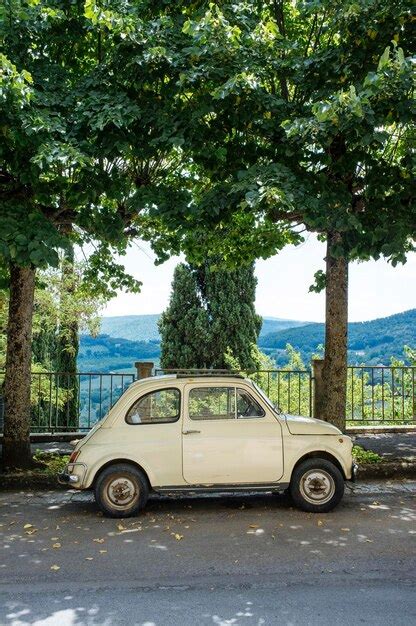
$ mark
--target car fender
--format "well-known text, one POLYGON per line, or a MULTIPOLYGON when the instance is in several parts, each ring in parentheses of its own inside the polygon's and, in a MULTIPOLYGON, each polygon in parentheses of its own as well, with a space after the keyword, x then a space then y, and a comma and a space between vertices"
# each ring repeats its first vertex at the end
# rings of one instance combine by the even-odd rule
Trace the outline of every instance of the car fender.
POLYGON ((349 442, 349 438, 334 437, 311 437, 311 441, 305 442, 305 436, 293 436, 285 440, 286 448, 284 474, 280 481, 289 483, 295 466, 303 459, 313 456, 318 457, 321 453, 324 458, 332 457, 340 467, 345 478, 351 478, 352 464, 351 446, 349 442), (329 440, 335 439, 334 443, 329 440), (287 448, 290 447, 290 452, 287 448))
POLYGON ((151 486, 154 484, 154 476, 149 466, 146 464, 126 453, 126 451, 111 451, 111 454, 104 455, 91 464, 88 465, 84 481, 83 480, 82 488, 90 488, 92 487, 97 476, 103 468, 108 467, 109 465, 121 463, 130 463, 145 473, 151 486))

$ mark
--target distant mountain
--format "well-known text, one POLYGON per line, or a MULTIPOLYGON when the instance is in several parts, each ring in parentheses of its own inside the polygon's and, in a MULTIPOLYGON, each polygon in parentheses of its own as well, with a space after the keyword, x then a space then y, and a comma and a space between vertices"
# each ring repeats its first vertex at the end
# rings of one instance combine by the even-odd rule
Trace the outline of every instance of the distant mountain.
MULTIPOLYGON (((416 347, 416 309, 386 317, 365 322, 349 323, 349 364, 389 364, 391 357, 403 358, 403 346, 408 345, 416 347)), ((301 353, 304 361, 308 362, 317 349, 324 341, 324 324, 315 323, 304 325, 300 328, 292 328, 267 334, 259 339, 260 348, 276 359, 278 363, 283 363, 285 358, 285 348, 288 343, 301 353)))
POLYGON ((159 340, 155 339, 150 341, 131 341, 127 339, 110 337, 109 335, 101 334, 95 338, 88 335, 81 335, 80 340, 80 346, 78 358, 78 370, 82 372, 134 372, 134 362, 140 360, 147 360, 158 361, 160 354, 160 347, 159 340))
POLYGON ((101 318, 101 334, 116 338, 122 338, 133 341, 145 341, 160 340, 157 324, 161 314, 150 314, 148 315, 134 315, 106 317, 101 318))
POLYGON ((267 317, 263 317, 263 324, 260 332, 259 339, 269 334, 277 332, 306 325, 310 323, 305 321, 290 320, 281 318, 267 317))
MULTIPOLYGON (((147 315, 135 315, 108 317, 101 318, 101 334, 116 338, 122 338, 134 341, 151 341, 160 339, 157 324, 161 314, 151 314, 147 315)), ((294 327, 302 326, 309 322, 269 317, 264 317, 263 324, 260 336, 294 327)))
MULTIPOLYGON (((78 359, 78 370, 85 372, 90 371, 99 372, 134 371, 134 362, 138 360, 151 360, 158 363, 160 355, 160 339, 157 324, 161 314, 138 315, 103 317, 101 321, 101 333, 95 338, 88 335, 81 335, 80 342, 80 349, 78 359)), ((296 326, 300 326, 308 322, 266 317, 263 321, 263 325, 260 336, 287 329, 296 326)))
MULTIPOLYGON (((157 327, 157 322, 160 316, 154 315, 123 316, 102 318, 102 333, 96 339, 86 335, 81 335, 78 363, 78 371, 125 372, 134 371, 134 362, 138 360, 151 360, 158 364, 160 353, 160 340, 157 327)), ((349 323, 349 351, 348 358, 350 364, 389 364, 391 357, 403 358, 403 345, 409 345, 416 348, 416 308, 406 312, 366 322, 349 323)), ((273 358, 279 366, 287 363, 286 344, 290 344, 300 352, 305 363, 309 363, 312 356, 324 341, 324 324, 312 323, 276 318, 264 318, 259 340, 259 348, 273 358)))

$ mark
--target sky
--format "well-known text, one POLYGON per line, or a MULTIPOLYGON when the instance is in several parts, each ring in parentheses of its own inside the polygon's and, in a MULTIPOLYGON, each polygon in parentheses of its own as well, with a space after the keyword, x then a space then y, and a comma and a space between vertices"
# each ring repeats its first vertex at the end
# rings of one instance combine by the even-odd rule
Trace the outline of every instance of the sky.
MULTIPOLYGON (((256 263, 256 274, 258 281, 256 299, 256 311, 263 316, 310 321, 324 321, 324 294, 309 293, 309 286, 313 283, 315 271, 324 268, 325 244, 318 241, 314 235, 310 235, 301 246, 289 246, 277 255, 267 260, 261 260, 256 263)), ((382 260, 351 264, 349 279, 349 321, 363 321, 386 316, 416 307, 416 253, 409 255, 406 265, 394 267, 382 260)), ((154 265, 154 255, 147 243, 140 242, 131 247, 122 260, 128 272, 143 283, 142 291, 138 295, 121 293, 108 304, 101 314, 108 316, 160 313, 166 308, 169 299, 174 268, 181 259, 176 257, 159 266, 154 265)))

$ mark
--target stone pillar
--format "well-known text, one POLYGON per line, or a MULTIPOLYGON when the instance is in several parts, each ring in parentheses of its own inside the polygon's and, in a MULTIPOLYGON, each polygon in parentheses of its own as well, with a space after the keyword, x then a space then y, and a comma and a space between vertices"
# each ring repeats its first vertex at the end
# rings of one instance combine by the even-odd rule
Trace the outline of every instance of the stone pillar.
POLYGON ((145 378, 150 377, 153 375, 153 371, 154 363, 152 362, 135 362, 135 366, 137 373, 137 379, 139 380, 145 378))
POLYGON ((323 370, 324 360, 322 359, 312 359, 313 387, 313 418, 320 418, 322 406, 324 399, 323 370))

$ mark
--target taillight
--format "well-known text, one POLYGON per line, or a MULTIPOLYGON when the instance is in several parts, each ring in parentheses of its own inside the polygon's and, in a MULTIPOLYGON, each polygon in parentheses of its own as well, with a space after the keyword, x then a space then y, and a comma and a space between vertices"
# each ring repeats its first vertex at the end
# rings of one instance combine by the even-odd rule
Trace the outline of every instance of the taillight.
POLYGON ((79 455, 81 450, 74 450, 71 454, 70 456, 69 463, 75 463, 75 462, 79 455))

